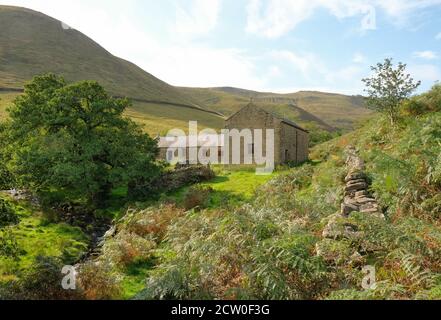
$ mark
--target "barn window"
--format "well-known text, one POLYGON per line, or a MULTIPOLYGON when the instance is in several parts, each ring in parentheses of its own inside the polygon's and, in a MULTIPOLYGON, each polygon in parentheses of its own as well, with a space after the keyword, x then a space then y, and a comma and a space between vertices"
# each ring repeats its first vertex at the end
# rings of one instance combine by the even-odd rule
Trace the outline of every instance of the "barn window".
POLYGON ((168 151, 167 152, 167 161, 171 162, 172 160, 173 162, 174 158, 175 152, 171 150, 170 150, 168 151))

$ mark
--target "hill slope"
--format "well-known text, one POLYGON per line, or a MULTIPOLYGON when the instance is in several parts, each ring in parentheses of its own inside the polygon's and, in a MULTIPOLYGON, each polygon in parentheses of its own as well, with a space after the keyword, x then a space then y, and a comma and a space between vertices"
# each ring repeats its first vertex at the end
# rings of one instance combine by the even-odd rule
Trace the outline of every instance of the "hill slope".
POLYGON ((216 111, 228 116, 239 110, 243 105, 248 103, 252 98, 255 103, 263 105, 281 115, 285 116, 291 120, 297 121, 301 124, 312 122, 321 128, 329 131, 335 128, 345 130, 351 130, 355 128, 356 123, 367 118, 372 115, 372 111, 368 110, 364 105, 363 97, 359 96, 348 96, 337 94, 317 92, 309 92, 305 91, 288 94, 280 94, 265 92, 259 92, 229 87, 222 87, 220 88, 181 88, 188 94, 193 96, 213 111, 216 111))
POLYGON ((175 127, 185 128, 189 120, 199 120, 202 126, 210 126, 223 127, 223 118, 217 114, 205 110, 198 102, 176 88, 160 80, 133 64, 129 62, 114 56, 85 35, 75 30, 64 27, 61 22, 38 12, 22 8, 7 6, 0 6, 0 88, 4 92, 0 92, 2 115, 6 106, 17 92, 6 92, 6 89, 22 88, 24 84, 38 74, 52 72, 62 76, 68 81, 95 80, 101 84, 111 93, 117 96, 127 96, 134 100, 134 108, 137 114, 135 119, 146 125, 147 131, 154 133, 163 132, 175 127), (161 123, 165 118, 167 123, 161 123))
MULTIPOLYGON (((22 8, 0 5, 0 90, 20 88, 35 75, 48 72, 52 72, 63 76, 69 81, 96 80, 106 88, 113 95, 131 97, 135 105, 127 113, 137 121, 145 125, 146 130, 151 134, 164 133, 172 128, 186 129, 189 120, 198 120, 201 127, 209 127, 219 129, 224 126, 223 116, 229 116, 247 104, 252 97, 257 104, 279 115, 294 121, 311 130, 319 129, 332 132, 336 129, 349 130, 353 129, 356 122, 370 115, 370 111, 364 108, 362 98, 315 92, 301 92, 287 95, 250 91, 229 87, 207 89, 174 87, 160 80, 128 61, 115 57, 91 39, 76 30, 67 28, 62 22, 38 12, 22 8)), ((0 92, 4 100, 0 104, 2 110, 17 92, 0 92)))
POLYGON ((0 6, 0 61, 0 86, 10 88, 22 88, 23 84, 37 74, 51 72, 61 75, 69 81, 96 80, 105 86, 112 93, 141 99, 187 105, 196 105, 196 103, 173 87, 158 79, 131 63, 114 56, 83 34, 73 29, 65 29, 60 21, 31 10, 14 7, 0 6))

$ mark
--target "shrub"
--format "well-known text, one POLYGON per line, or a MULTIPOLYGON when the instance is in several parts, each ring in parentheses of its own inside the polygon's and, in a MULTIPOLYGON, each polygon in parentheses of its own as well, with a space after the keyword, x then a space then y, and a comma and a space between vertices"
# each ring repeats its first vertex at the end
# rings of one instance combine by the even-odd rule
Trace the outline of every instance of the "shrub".
POLYGON ((188 210, 196 208, 202 209, 206 207, 208 203, 210 196, 214 191, 211 187, 205 187, 197 186, 195 187, 191 187, 186 193, 184 197, 183 204, 185 209, 188 210))
POLYGON ((150 259, 154 253, 154 251, 164 238, 168 228, 171 222, 183 215, 183 210, 175 207, 174 205, 163 205, 157 208, 153 207, 142 210, 132 208, 128 210, 127 214, 122 218, 118 226, 118 231, 116 235, 105 242, 102 248, 102 253, 98 260, 102 262, 105 261, 115 267, 115 270, 127 268, 132 263, 138 261, 144 261, 150 259))
POLYGON ((164 238, 170 224, 175 220, 184 215, 184 211, 171 204, 163 205, 157 207, 152 207, 142 210, 134 209, 130 209, 126 215, 121 221, 121 228, 129 232, 134 233, 142 237, 147 237, 159 244, 164 238))
POLYGON ((121 267, 125 267, 137 260, 146 260, 152 255, 152 250, 156 248, 156 243, 153 241, 142 237, 136 234, 128 232, 124 230, 118 233, 117 236, 106 243, 103 249, 103 256, 111 260, 115 264, 121 267))
POLYGON ((19 218, 13 208, 8 202, 3 199, 0 199, 0 228, 3 227, 11 225, 16 224, 19 222, 19 218))
POLYGON ((10 228, 6 227, 7 228, 0 228, 0 256, 16 259, 18 258, 21 252, 20 248, 17 242, 14 234, 10 228))
POLYGON ((427 104, 419 97, 414 97, 402 103, 402 107, 401 110, 404 115, 417 116, 421 115, 429 111, 429 108, 427 104))
POLYGON ((0 125, 0 190, 6 190, 13 189, 16 185, 17 182, 14 176, 8 167, 8 163, 11 159, 11 154, 9 149, 8 151, 9 143, 9 135, 8 126, 5 122, 1 122, 0 125))
MULTIPOLYGON (((12 173, 7 169, 3 161, 0 160, 0 190, 8 190, 13 188, 16 186, 16 182, 14 177, 12 173)), ((1 156, 0 154, 0 158, 1 160, 1 156)))
POLYGON ((403 103, 402 108, 402 112, 406 115, 410 115, 415 116, 422 115, 428 112, 437 112, 441 111, 441 84, 437 84, 432 87, 432 89, 426 93, 419 96, 414 97, 403 103))
POLYGON ((178 167, 175 170, 164 173, 152 181, 147 183, 139 182, 129 185, 129 190, 128 194, 132 199, 139 200, 147 199, 159 194, 173 191, 185 186, 207 181, 211 180, 215 177, 215 173, 209 166, 197 165, 178 167))
POLYGON ((78 278, 79 286, 85 298, 89 300, 110 300, 117 299, 121 296, 120 277, 112 269, 111 265, 107 262, 99 262, 89 261, 82 265, 79 270, 78 278))
POLYGON ((423 97, 430 111, 438 112, 441 111, 441 83, 438 83, 434 85, 430 91, 423 95, 423 97))
POLYGON ((29 300, 63 300, 82 299, 82 294, 78 291, 67 290, 63 289, 61 284, 64 276, 61 272, 64 264, 58 258, 39 256, 29 269, 27 269, 20 277, 20 279, 10 283, 5 291, 6 293, 6 299, 29 300))

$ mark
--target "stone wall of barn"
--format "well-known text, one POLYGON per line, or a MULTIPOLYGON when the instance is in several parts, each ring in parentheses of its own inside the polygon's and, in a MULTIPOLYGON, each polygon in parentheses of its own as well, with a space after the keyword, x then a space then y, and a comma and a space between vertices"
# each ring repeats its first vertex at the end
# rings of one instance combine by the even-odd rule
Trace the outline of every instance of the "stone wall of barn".
POLYGON ((279 150, 280 155, 281 163, 293 162, 298 163, 304 162, 308 160, 309 152, 309 134, 284 122, 282 122, 281 125, 280 149, 279 150))
MULTIPOLYGON (((280 138, 281 132, 280 121, 276 119, 270 114, 258 108, 256 108, 251 105, 244 108, 226 121, 226 128, 231 130, 236 129, 240 131, 244 129, 250 129, 252 132, 254 141, 254 129, 263 129, 263 152, 266 157, 266 140, 265 129, 274 129, 274 134, 275 140, 274 144, 275 162, 280 164, 280 154, 278 151, 280 148, 280 138)), ((249 147, 245 145, 244 139, 241 139, 240 148, 241 154, 240 156, 241 164, 243 164, 245 159, 245 153, 249 152, 249 147)), ((232 139, 230 139, 230 160, 232 156, 232 139)))

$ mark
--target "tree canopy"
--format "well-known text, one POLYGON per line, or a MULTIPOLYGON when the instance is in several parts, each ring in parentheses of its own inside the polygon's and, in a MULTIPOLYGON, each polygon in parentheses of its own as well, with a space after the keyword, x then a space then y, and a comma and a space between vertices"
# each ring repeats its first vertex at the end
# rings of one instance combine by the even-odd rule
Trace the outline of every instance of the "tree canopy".
POLYGON ((73 193, 96 204, 103 200, 115 186, 126 185, 132 181, 140 179, 148 180, 157 175, 160 170, 155 160, 158 151, 156 141, 143 132, 139 126, 123 116, 123 112, 131 103, 126 99, 111 98, 97 82, 86 81, 68 85, 63 79, 52 74, 41 76, 35 77, 33 81, 25 86, 24 94, 16 99, 10 110, 9 137, 10 141, 9 148, 11 156, 10 167, 23 185, 34 191, 57 189, 73 193))
POLYGON ((405 100, 409 98, 412 93, 420 86, 421 82, 419 81, 415 82, 411 75, 406 73, 406 69, 407 65, 400 62, 395 69, 393 65, 392 59, 388 58, 384 62, 371 67, 374 74, 371 78, 366 78, 362 80, 366 85, 368 89, 364 90, 368 93, 368 98, 367 102, 369 107, 387 115, 392 125, 396 124, 400 104, 405 100))

